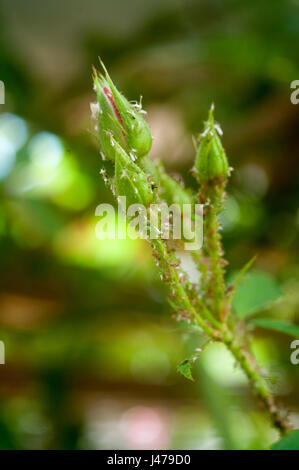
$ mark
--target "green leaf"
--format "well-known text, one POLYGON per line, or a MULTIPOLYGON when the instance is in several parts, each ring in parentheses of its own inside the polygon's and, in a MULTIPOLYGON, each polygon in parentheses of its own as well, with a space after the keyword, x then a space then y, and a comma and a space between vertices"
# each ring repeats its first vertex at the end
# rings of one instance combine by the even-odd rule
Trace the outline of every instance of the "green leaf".
POLYGON ((253 256, 243 267, 235 277, 234 276, 233 286, 235 290, 236 292, 243 280, 245 275, 251 267, 254 262, 255 262, 256 258, 256 256, 253 256))
POLYGON ((270 448, 273 450, 299 450, 299 429, 298 429, 287 435, 277 442, 270 448))
POLYGON ((192 362, 188 359, 187 359, 183 361, 177 366, 177 371, 181 373, 183 376, 192 381, 194 381, 194 379, 192 375, 192 362))
POLYGON ((251 320, 250 323, 260 327, 280 332, 299 338, 299 326, 297 325, 274 319, 266 318, 258 318, 251 320))
POLYGON ((245 318, 267 307, 272 302, 278 299, 281 295, 280 289, 278 284, 272 276, 263 272, 254 271, 250 273, 243 279, 238 288, 233 299, 232 304, 234 310, 240 318, 245 318))
POLYGON ((202 348, 197 348, 194 353, 192 357, 190 359, 186 359, 180 363, 177 367, 177 371, 179 372, 185 377, 190 380, 194 381, 194 379, 192 375, 192 368, 195 362, 198 358, 202 352, 210 343, 210 341, 207 341, 203 346, 202 348))

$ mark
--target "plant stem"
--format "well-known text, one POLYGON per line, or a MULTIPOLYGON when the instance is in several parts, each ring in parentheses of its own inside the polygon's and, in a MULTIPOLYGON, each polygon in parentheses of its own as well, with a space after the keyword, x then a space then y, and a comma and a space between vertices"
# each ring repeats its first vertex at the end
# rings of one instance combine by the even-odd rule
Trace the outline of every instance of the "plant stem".
POLYGON ((164 270, 167 266, 169 281, 175 290, 177 300, 182 308, 189 312, 190 316, 208 337, 215 341, 220 341, 224 343, 230 351, 245 374, 248 378, 256 394, 264 405, 270 416, 272 424, 283 434, 287 433, 290 430, 285 422, 280 416, 272 394, 266 381, 259 371, 254 359, 246 349, 239 345, 234 339, 233 334, 226 324, 217 324, 215 329, 206 321, 202 318, 208 311, 205 307, 199 314, 194 306, 190 297, 179 277, 177 270, 172 265, 171 255, 167 252, 167 248, 161 240, 152 240, 153 247, 159 255, 159 259, 164 263, 164 270))
MULTIPOLYGON (((197 312, 180 278, 177 271, 173 266, 173 262, 178 260, 173 260, 164 243, 160 239, 156 239, 151 241, 154 249, 157 253, 161 262, 162 262, 164 266, 162 266, 164 273, 167 273, 168 280, 175 294, 177 303, 179 303, 181 308, 182 308, 189 312, 190 318, 195 320, 199 327, 202 328, 203 332, 213 339, 216 339, 220 336, 217 334, 217 330, 213 329, 209 323, 203 319, 201 315, 197 313, 197 312)), ((200 312, 203 316, 204 316, 204 312, 200 312)))
POLYGON ((210 281, 212 301, 212 309, 215 316, 223 321, 222 307, 223 297, 224 299, 225 285, 223 275, 222 249, 219 231, 219 225, 216 213, 212 206, 208 205, 206 209, 205 217, 206 227, 206 249, 209 256, 212 279, 210 281))
POLYGON ((227 310, 224 306, 225 294, 224 269, 226 262, 223 258, 223 250, 221 242, 220 225, 219 226, 218 216, 223 207, 224 192, 227 181, 222 179, 214 179, 201 182, 200 190, 198 196, 200 203, 204 205, 204 236, 205 242, 203 248, 209 260, 210 274, 208 281, 207 301, 211 303, 211 308, 215 317, 223 322, 227 319, 227 310))
POLYGON ((222 208, 222 203, 226 181, 212 181, 202 185, 198 200, 205 204, 205 242, 204 249, 209 258, 210 266, 210 274, 209 283, 206 296, 206 302, 210 302, 212 311, 216 318, 220 319, 222 323, 219 329, 221 337, 221 339, 230 351, 248 378, 255 392, 263 403, 269 414, 273 425, 283 434, 289 431, 287 425, 280 415, 268 385, 266 381, 259 371, 254 359, 247 350, 236 342, 234 333, 229 327, 227 323, 227 318, 231 308, 231 303, 226 295, 226 285, 224 279, 224 266, 226 262, 223 258, 223 251, 221 242, 220 229, 218 219, 218 215, 222 208))

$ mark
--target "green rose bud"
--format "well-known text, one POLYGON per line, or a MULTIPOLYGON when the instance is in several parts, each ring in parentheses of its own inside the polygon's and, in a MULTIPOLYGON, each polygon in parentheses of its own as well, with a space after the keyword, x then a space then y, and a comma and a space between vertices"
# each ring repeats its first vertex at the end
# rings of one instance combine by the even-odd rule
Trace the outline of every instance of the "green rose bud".
POLYGON ((105 76, 94 73, 94 85, 97 93, 98 107, 98 128, 100 143, 106 157, 114 161, 115 159, 115 153, 111 141, 111 135, 126 152, 132 155, 132 158, 138 158, 143 156, 149 152, 152 144, 152 137, 148 126, 142 116, 143 111, 139 105, 133 105, 117 90, 103 64, 102 65, 105 72, 105 76))
POLYGON ((116 158, 115 161, 115 184, 117 196, 126 196, 128 205, 135 204, 141 204, 148 208, 153 199, 154 193, 151 182, 147 174, 134 163, 131 158, 117 142, 112 137, 112 145, 114 146, 116 158))
POLYGON ((199 147, 198 147, 195 161, 194 170, 200 181, 210 180, 220 178, 225 179, 229 174, 229 167, 226 155, 219 136, 222 132, 218 125, 214 123, 214 119, 213 114, 214 106, 212 105, 209 115, 209 119, 205 124, 204 132, 199 136, 199 147))

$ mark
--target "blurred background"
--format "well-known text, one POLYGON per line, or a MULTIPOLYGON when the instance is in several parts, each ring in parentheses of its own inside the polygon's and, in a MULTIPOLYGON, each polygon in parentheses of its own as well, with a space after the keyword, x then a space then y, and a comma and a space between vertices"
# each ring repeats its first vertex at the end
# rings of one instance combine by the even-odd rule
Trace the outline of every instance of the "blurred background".
MULTIPOLYGON (((101 157, 91 134, 90 102, 94 101, 90 65, 98 66, 98 55, 103 59, 119 89, 132 101, 142 97, 154 138, 152 156, 162 158, 170 172, 179 172, 190 186, 195 184, 189 172, 194 156, 192 137, 200 132, 212 100, 216 107, 215 115, 224 132, 223 141, 234 170, 229 186, 229 196, 222 217, 224 244, 231 276, 256 254, 255 270, 235 305, 235 312, 243 321, 260 315, 298 323, 299 291, 298 266, 299 194, 298 186, 299 108, 290 103, 290 82, 299 78, 299 31, 298 0, 253 0, 241 3, 235 0, 84 0, 0 0, 0 78, 5 84, 5 104, 0 106, 0 247, 1 253, 0 338, 5 344, 5 365, 0 365, 0 447, 4 449, 264 449, 278 438, 229 354, 220 345, 207 348, 195 365, 195 384, 176 373, 176 366, 202 344, 204 340, 172 320, 165 292, 145 241, 95 239, 95 207, 102 202, 114 202, 100 175, 101 157)), ((287 410, 294 427, 299 427, 299 367, 290 363, 290 336, 256 327, 253 348, 277 398, 287 410)))

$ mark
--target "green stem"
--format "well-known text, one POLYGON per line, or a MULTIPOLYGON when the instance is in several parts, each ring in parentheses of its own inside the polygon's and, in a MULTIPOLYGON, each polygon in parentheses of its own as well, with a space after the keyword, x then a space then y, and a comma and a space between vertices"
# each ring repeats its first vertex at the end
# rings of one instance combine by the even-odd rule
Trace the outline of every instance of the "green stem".
POLYGON ((209 275, 207 281, 207 285, 206 298, 215 317, 223 322, 226 320, 226 312, 224 306, 225 293, 224 270, 225 261, 223 258, 223 253, 218 216, 222 209, 223 205, 224 192, 227 180, 221 179, 209 179, 200 182, 200 190, 198 196, 199 202, 204 205, 204 243, 203 250, 209 261, 209 275))
POLYGON ((162 241, 158 239, 152 240, 153 248, 157 251, 160 260, 164 263, 164 270, 166 270, 171 286, 174 290, 177 298, 177 302, 179 302, 181 307, 188 311, 190 315, 196 322, 203 332, 213 339, 218 339, 219 335, 217 334, 217 330, 213 329, 208 322, 205 321, 197 312, 191 301, 181 280, 176 269, 172 266, 173 262, 168 252, 166 247, 162 241))
POLYGON ((205 224, 206 232, 205 236, 206 240, 205 248, 209 257, 211 273, 210 286, 212 301, 212 309, 216 318, 223 320, 222 307, 225 290, 225 285, 223 277, 224 272, 223 272, 222 249, 219 231, 218 219, 214 209, 211 205, 207 205, 205 217, 205 224))
POLYGON ((272 424, 283 434, 285 434, 290 431, 286 423, 280 415, 268 385, 266 381, 259 371, 254 359, 249 353, 232 339, 232 334, 228 331, 223 338, 224 342, 248 378, 258 398, 262 401, 270 416, 272 424))
POLYGON ((209 338, 215 341, 221 341, 226 345, 249 380, 256 394, 264 405, 270 416, 272 424, 283 434, 287 433, 289 430, 288 426, 280 416, 272 394, 266 381, 258 369, 254 360, 247 351, 234 340, 234 335, 228 328, 226 324, 221 324, 216 321, 207 322, 203 317, 207 317, 211 321, 212 315, 204 305, 200 313, 197 312, 178 274, 178 271, 172 265, 174 261, 169 254, 165 245, 161 240, 152 240, 152 244, 158 255, 160 260, 164 263, 164 270, 166 268, 171 286, 175 291, 177 299, 181 307, 189 312, 190 316, 209 338))

